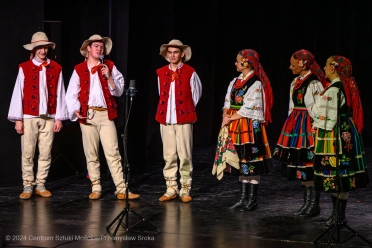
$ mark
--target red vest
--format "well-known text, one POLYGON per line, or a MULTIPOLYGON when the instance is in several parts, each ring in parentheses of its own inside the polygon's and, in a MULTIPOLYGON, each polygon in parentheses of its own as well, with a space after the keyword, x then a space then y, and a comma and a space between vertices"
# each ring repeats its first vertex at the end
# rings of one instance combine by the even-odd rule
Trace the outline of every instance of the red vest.
MULTIPOLYGON (((86 61, 75 66, 74 68, 78 75, 80 79, 80 90, 78 99, 79 99, 81 105, 80 114, 85 117, 87 116, 89 98, 90 88, 90 72, 87 65, 86 61)), ((111 93, 108 84, 108 80, 103 77, 101 70, 97 70, 103 92, 104 98, 107 106, 108 118, 110 120, 114 120, 117 116, 117 104, 114 97, 111 93)), ((108 67, 111 73, 113 68, 114 64, 111 60, 104 60, 104 62, 108 67)), ((81 123, 85 123, 85 119, 77 119, 81 123)))
MULTIPOLYGON (((22 103, 23 109, 23 113, 34 116, 39 116, 39 94, 40 90, 39 73, 40 72, 39 67, 34 64, 31 59, 19 65, 22 69, 25 77, 24 81, 23 98, 22 103)), ((47 110, 48 114, 56 114, 56 109, 57 89, 59 77, 62 67, 56 62, 50 59, 50 64, 46 68, 46 83, 48 95, 47 110)))
POLYGON ((190 81, 192 75, 195 70, 187 64, 183 64, 183 66, 175 71, 170 70, 168 65, 161 68, 156 71, 159 78, 160 95, 155 120, 162 124, 166 124, 166 118, 168 101, 171 83, 174 78, 175 84, 175 100, 177 120, 177 124, 193 123, 197 120, 196 111, 192 97, 190 81))

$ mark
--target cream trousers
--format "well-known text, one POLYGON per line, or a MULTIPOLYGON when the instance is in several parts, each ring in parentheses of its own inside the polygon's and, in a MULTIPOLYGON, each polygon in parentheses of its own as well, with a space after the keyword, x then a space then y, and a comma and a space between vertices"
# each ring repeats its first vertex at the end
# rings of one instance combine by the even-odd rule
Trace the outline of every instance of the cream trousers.
POLYGON ((165 166, 163 170, 163 174, 166 180, 177 180, 177 174, 178 170, 177 159, 179 160, 180 183, 183 185, 191 185, 192 181, 193 164, 192 163, 193 139, 193 124, 187 124, 177 125, 179 124, 166 125, 160 124, 160 129, 163 145, 163 155, 165 162, 165 166))
POLYGON ((87 163, 87 168, 92 185, 92 191, 101 192, 100 175, 99 148, 99 142, 101 142, 109 169, 118 193, 124 193, 124 183, 122 166, 118 143, 116 127, 114 121, 108 119, 107 111, 101 111, 89 110, 90 112, 89 116, 92 120, 87 120, 87 124, 80 124, 82 135, 84 151, 87 163))
POLYGON ((53 143, 54 135, 54 119, 50 118, 34 117, 36 118, 29 118, 23 120, 24 129, 24 133, 21 137, 22 165, 22 170, 23 186, 29 186, 33 185, 35 180, 34 175, 33 169, 34 165, 34 160, 36 145, 38 144, 39 155, 38 160, 38 167, 36 175, 36 184, 45 184, 47 178, 51 163, 51 151, 53 143))

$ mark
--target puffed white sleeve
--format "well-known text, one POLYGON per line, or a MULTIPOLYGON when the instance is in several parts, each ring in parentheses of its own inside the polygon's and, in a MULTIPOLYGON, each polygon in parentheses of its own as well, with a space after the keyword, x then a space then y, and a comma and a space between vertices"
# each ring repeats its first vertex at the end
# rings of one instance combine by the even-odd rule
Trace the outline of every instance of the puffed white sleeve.
POLYGON ((315 116, 312 110, 315 103, 317 97, 324 89, 321 82, 317 80, 314 80, 309 83, 309 84, 304 97, 304 102, 307 109, 311 117, 314 119, 315 116))
POLYGON ((23 97, 24 79, 25 79, 23 71, 21 67, 20 66, 18 73, 13 92, 9 109, 8 116, 8 120, 14 122, 18 120, 23 120, 23 112, 22 103, 23 97))
POLYGON ((243 104, 242 106, 237 113, 242 116, 246 118, 257 120, 261 122, 264 122, 264 99, 263 95, 264 95, 263 87, 261 82, 257 80, 253 84, 247 91, 245 95, 244 96, 243 104))
POLYGON ((236 81, 236 78, 234 78, 230 83, 228 87, 227 92, 225 96, 224 104, 223 108, 228 109, 230 109, 231 92, 233 86, 235 81, 236 81))
POLYGON ((75 112, 80 111, 81 104, 78 98, 80 93, 81 88, 80 87, 80 80, 78 75, 76 71, 74 70, 72 75, 70 79, 65 98, 68 111, 68 114, 71 121, 76 121, 78 117, 75 114, 75 112))

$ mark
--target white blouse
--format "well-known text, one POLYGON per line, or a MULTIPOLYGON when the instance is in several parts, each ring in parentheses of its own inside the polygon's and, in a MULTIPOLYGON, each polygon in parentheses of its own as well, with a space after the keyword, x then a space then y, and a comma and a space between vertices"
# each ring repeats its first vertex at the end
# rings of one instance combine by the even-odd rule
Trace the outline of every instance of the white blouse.
MULTIPOLYGON (((327 89, 323 95, 317 95, 315 103, 312 109, 313 114, 314 118, 313 126, 319 128, 329 131, 333 130, 337 122, 337 105, 338 99, 337 95, 340 90, 336 87, 332 87, 327 89)), ((341 90, 340 99, 340 106, 343 106, 346 101, 344 95, 341 90)), ((340 78, 336 78, 329 84, 331 85, 336 82, 341 80, 340 78)))
MULTIPOLYGON (((260 80, 256 80, 253 84, 247 91, 244 96, 243 100, 243 104, 237 112, 240 115, 244 117, 256 120, 262 123, 265 121, 264 115, 265 105, 265 96, 263 86, 260 80)), ((250 76, 255 71, 250 71, 244 78, 242 73, 238 78, 234 78, 230 83, 228 87, 226 97, 225 95, 224 109, 230 109, 231 92, 235 81, 238 79, 244 80, 250 76)))
MULTIPOLYGON (((315 97, 323 91, 323 87, 322 83, 318 80, 314 80, 309 83, 309 84, 304 97, 304 102, 307 109, 311 117, 313 118, 312 108, 315 102, 315 97)), ((290 86, 289 107, 288 114, 289 116, 292 112, 294 107, 293 99, 292 101, 293 89, 297 78, 305 79, 303 78, 307 77, 311 72, 310 70, 306 75, 297 77, 293 80, 290 86)))

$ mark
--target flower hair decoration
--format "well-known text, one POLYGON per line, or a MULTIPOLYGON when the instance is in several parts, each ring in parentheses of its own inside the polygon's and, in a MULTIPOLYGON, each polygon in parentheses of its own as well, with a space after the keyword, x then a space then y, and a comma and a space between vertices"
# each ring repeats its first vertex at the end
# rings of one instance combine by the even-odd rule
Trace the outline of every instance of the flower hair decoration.
POLYGON ((335 61, 333 61, 329 64, 335 68, 338 68, 338 63, 335 61))
POLYGON ((299 59, 298 64, 300 67, 305 67, 307 63, 307 60, 300 60, 299 59))
POLYGON ((242 59, 242 64, 241 62, 242 66, 247 67, 249 64, 249 60, 244 57, 242 59))

